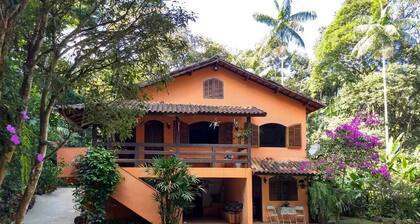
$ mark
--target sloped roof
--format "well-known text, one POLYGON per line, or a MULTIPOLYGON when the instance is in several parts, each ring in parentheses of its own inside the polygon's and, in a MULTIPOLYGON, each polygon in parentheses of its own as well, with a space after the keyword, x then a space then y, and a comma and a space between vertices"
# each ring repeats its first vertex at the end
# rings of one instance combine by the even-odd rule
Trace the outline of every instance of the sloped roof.
MULTIPOLYGON (((216 115, 239 116, 250 116, 254 117, 259 116, 266 116, 266 112, 255 107, 235 106, 230 106, 226 105, 220 106, 190 104, 176 104, 161 102, 142 102, 135 100, 128 100, 116 103, 116 107, 123 107, 129 109, 144 109, 146 114, 174 114, 197 115, 216 115)), ((92 124, 84 113, 85 105, 83 104, 75 104, 71 105, 63 105, 57 107, 58 112, 68 120, 76 124, 81 127, 82 127, 92 124)))
MULTIPOLYGON (((301 103, 305 106, 308 113, 312 112, 324 107, 325 105, 322 103, 298 92, 290 89, 273 81, 263 78, 255 74, 237 66, 225 60, 219 56, 215 56, 208 59, 170 72, 169 76, 173 78, 179 77, 179 76, 191 74, 195 71, 211 65, 217 65, 226 68, 234 73, 244 77, 246 80, 250 80, 262 85, 273 90, 273 94, 281 94, 291 98, 301 103)), ((145 87, 150 86, 155 84, 166 81, 162 79, 160 80, 155 80, 139 83, 140 87, 145 87)))
POLYGON ((275 174, 273 175, 281 174, 304 175, 308 175, 315 174, 316 172, 312 170, 308 169, 302 169, 300 168, 301 164, 303 161, 292 161, 276 160, 272 158, 252 158, 252 164, 251 166, 253 173, 264 174, 275 174))

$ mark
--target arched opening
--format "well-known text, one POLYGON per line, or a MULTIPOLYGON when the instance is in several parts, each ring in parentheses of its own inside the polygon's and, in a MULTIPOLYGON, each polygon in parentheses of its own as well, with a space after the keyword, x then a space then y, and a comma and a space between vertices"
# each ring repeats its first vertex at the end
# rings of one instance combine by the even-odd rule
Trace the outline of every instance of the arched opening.
POLYGON ((190 143, 201 144, 216 144, 218 143, 218 139, 219 127, 215 127, 211 125, 211 122, 195 122, 197 123, 190 124, 189 127, 189 141, 190 143))
MULTIPOLYGON (((163 143, 164 141, 164 124, 160 121, 155 120, 151 120, 144 123, 144 142, 147 143, 163 143)), ((145 150, 151 150, 155 151, 158 150, 163 151, 163 147, 145 147, 145 150)), ((151 159, 155 157, 157 157, 157 155, 145 155, 145 159, 151 159)))
POLYGON ((286 145, 286 126, 280 125, 282 124, 273 123, 269 123, 267 124, 261 125, 259 130, 260 136, 260 146, 263 147, 285 147, 286 145))
POLYGON ((291 176, 279 175, 273 177, 269 179, 269 200, 272 201, 297 201, 298 199, 298 195, 297 180, 293 177, 291 176))

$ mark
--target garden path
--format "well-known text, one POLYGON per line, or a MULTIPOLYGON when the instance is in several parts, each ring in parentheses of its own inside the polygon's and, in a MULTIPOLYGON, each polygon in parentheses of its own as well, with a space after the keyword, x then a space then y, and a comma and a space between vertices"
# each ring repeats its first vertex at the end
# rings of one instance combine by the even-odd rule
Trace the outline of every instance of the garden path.
POLYGON ((49 194, 37 195, 35 204, 33 208, 28 211, 25 217, 24 222, 26 224, 74 224, 74 217, 78 216, 78 212, 74 209, 73 196, 73 188, 58 188, 57 190, 49 194))

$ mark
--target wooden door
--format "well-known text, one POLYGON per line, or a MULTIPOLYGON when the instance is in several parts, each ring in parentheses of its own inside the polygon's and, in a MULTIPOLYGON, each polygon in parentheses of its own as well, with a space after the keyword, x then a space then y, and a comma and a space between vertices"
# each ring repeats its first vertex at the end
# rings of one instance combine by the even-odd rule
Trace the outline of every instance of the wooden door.
MULTIPOLYGON (((164 126, 162 122, 154 120, 150 121, 147 121, 144 126, 145 129, 144 132, 145 133, 144 140, 145 143, 164 143, 164 126)), ((165 149, 162 147, 145 147, 145 150, 162 151, 165 149)), ((151 159, 162 156, 160 155, 145 155, 145 159, 151 159)))

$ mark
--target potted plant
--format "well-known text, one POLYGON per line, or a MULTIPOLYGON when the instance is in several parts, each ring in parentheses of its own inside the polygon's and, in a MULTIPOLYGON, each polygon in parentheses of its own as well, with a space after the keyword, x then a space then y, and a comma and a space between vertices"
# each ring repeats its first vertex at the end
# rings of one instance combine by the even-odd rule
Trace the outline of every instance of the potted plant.
POLYGON ((241 222, 241 214, 243 206, 244 205, 240 202, 237 201, 233 201, 228 203, 224 205, 225 217, 226 221, 230 224, 240 224, 241 222))

